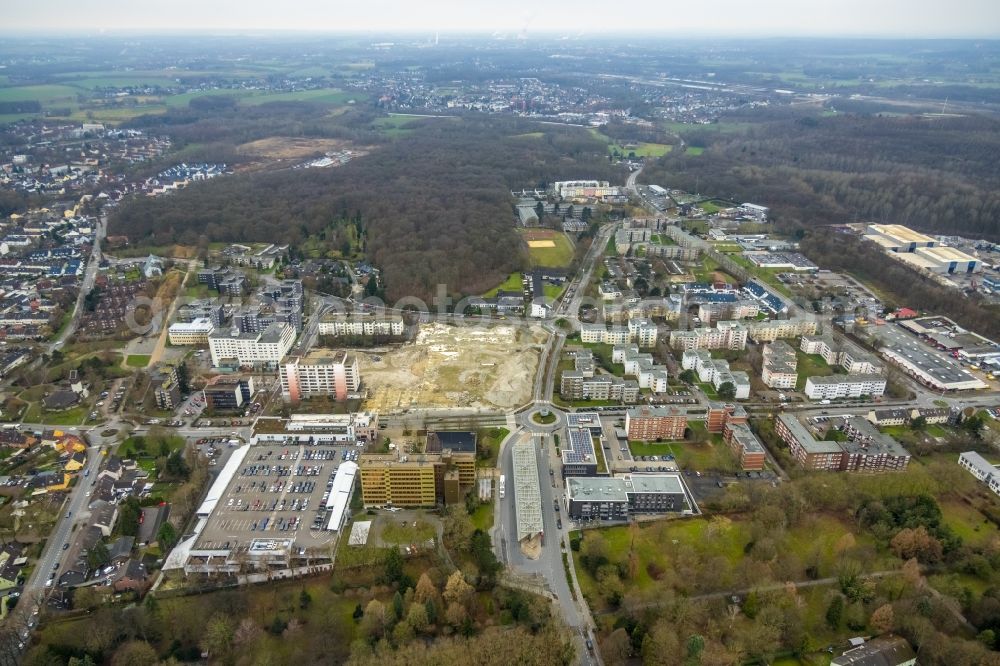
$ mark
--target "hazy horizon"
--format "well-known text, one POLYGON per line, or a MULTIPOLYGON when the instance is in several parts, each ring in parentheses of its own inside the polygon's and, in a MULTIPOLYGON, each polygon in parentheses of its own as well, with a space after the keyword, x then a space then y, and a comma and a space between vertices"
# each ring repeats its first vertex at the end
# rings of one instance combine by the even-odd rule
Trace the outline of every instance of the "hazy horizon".
POLYGON ((956 0, 948 4, 926 0, 852 0, 816 2, 807 9, 794 0, 774 0, 750 5, 740 0, 716 0, 671 8, 655 0, 634 0, 627 13, 595 0, 582 0, 564 5, 513 0, 502 5, 480 1, 426 0, 418 4, 399 0, 373 0, 361 6, 340 6, 319 0, 305 0, 280 4, 259 0, 202 2, 183 0, 151 11, 148 5, 120 0, 97 0, 86 5, 75 0, 41 0, 30 4, 16 4, 5 8, 2 32, 30 34, 76 33, 147 34, 217 33, 406 34, 422 33, 540 36, 620 36, 682 38, 722 36, 797 38, 801 37, 918 39, 935 38, 1000 38, 1000 4, 990 0, 956 0))

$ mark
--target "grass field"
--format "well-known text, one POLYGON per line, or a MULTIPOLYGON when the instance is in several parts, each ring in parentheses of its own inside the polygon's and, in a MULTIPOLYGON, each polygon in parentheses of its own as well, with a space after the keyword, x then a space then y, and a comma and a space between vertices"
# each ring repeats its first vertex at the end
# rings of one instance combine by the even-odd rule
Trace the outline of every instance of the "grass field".
POLYGON ((406 522, 405 524, 401 521, 390 519, 390 521, 383 529, 381 536, 382 540, 388 543, 401 544, 413 544, 427 541, 434 537, 434 526, 421 520, 416 521, 416 527, 410 522, 406 522))
MULTIPOLYGON (((745 556, 745 548, 753 539, 749 521, 723 517, 661 521, 647 524, 640 527, 618 526, 599 529, 608 546, 608 559, 612 562, 628 561, 630 549, 639 558, 633 576, 624 581, 626 591, 660 590, 662 586, 671 587, 682 593, 692 594, 717 590, 735 589, 742 584, 739 580, 739 567, 745 556), (693 578, 671 574, 658 582, 650 576, 650 563, 662 571, 670 572, 679 559, 701 563, 699 569, 702 573, 693 578)), ((821 576, 833 575, 837 565, 841 540, 850 532, 856 544, 863 546, 873 544, 870 537, 852 533, 851 525, 829 515, 820 514, 809 517, 799 525, 786 531, 775 545, 777 552, 786 552, 797 558, 801 570, 793 572, 793 580, 806 580, 803 562, 814 561, 821 576)), ((581 588, 596 610, 602 610, 604 601, 599 595, 597 582, 579 562, 579 552, 573 553, 581 588)), ((867 563, 870 571, 898 566, 898 561, 890 555, 872 557, 867 563)))
POLYGON ((702 155, 705 149, 702 147, 692 146, 688 146, 685 150, 685 155, 698 156, 702 155))
POLYGON ((804 388, 807 378, 813 376, 828 376, 834 374, 834 369, 828 365, 824 359, 818 354, 807 354, 797 349, 796 350, 798 379, 796 383, 796 390, 800 391, 804 388))
POLYGON ((529 247, 528 250, 532 263, 537 266, 552 267, 564 267, 569 265, 573 259, 574 251, 573 245, 564 233, 549 230, 533 229, 521 230, 526 242, 530 240, 549 240, 553 241, 553 247, 529 247))
POLYGON ((505 281, 493 288, 483 294, 483 297, 488 298, 495 296, 498 291, 511 291, 521 293, 522 289, 522 273, 516 272, 509 275, 505 281))
POLYGON ((68 100, 75 101, 78 94, 84 91, 71 86, 54 84, 45 84, 47 85, 15 86, 0 88, 0 101, 15 101, 36 100, 43 104, 59 100, 68 100))
POLYGON ((143 368, 147 366, 151 357, 150 355, 128 355, 126 359, 126 365, 130 367, 143 368))
POLYGON ((472 523, 475 528, 480 529, 484 531, 488 531, 492 528, 494 520, 494 506, 492 502, 488 502, 479 505, 470 518, 472 523))
POLYGON ((739 470, 737 464, 729 448, 722 441, 697 444, 690 442, 669 442, 663 443, 641 442, 629 442, 629 448, 634 456, 665 455, 673 455, 678 467, 683 470, 691 470, 705 472, 731 472, 739 470))

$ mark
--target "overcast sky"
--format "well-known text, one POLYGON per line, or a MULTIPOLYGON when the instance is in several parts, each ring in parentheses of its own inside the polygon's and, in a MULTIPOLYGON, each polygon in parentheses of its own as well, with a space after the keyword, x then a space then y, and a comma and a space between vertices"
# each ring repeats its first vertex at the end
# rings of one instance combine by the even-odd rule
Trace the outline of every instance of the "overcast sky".
POLYGON ((718 34, 762 36, 1000 37, 1000 0, 634 0, 626 3, 592 0, 557 1, 539 0, 176 0, 165 2, 141 0, 1 0, 0 31, 132 30, 281 30, 399 32, 495 32, 560 33, 661 32, 670 37, 718 34))

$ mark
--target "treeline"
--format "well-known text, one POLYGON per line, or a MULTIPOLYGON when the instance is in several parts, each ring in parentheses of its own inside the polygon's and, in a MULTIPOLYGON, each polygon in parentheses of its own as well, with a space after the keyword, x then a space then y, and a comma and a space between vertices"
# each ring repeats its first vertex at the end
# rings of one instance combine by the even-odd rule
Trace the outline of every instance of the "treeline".
POLYGON ((776 116, 769 111, 771 119, 757 115, 735 116, 732 120, 754 123, 748 130, 735 132, 713 131, 696 128, 681 134, 689 144, 706 148, 702 155, 686 155, 684 150, 671 152, 644 170, 641 178, 646 182, 770 205, 777 222, 807 226, 868 220, 909 225, 928 232, 965 234, 1000 240, 1000 194, 994 185, 1000 181, 1000 122, 984 117, 936 118, 912 117, 880 117, 845 114, 823 118, 779 112, 776 116))
POLYGON ((527 265, 527 255, 511 221, 510 188, 542 186, 550 180, 585 177, 622 181, 620 170, 606 161, 606 146, 578 128, 547 128, 543 138, 530 141, 513 137, 538 128, 533 124, 489 117, 440 120, 336 169, 317 169, 234 175, 195 185, 167 197, 134 199, 119 208, 110 220, 110 234, 126 234, 135 243, 204 245, 211 241, 280 242, 298 245, 336 220, 360 214, 367 230, 366 255, 380 267, 389 299, 411 294, 425 299, 434 294, 438 284, 444 284, 450 294, 480 293, 527 265))
POLYGON ((893 298, 895 302, 887 305, 900 307, 904 306, 948 316, 964 327, 991 338, 1000 336, 1000 307, 983 302, 976 294, 960 298, 956 290, 939 284, 897 261, 888 258, 875 245, 848 234, 832 234, 825 230, 814 230, 806 233, 801 242, 801 250, 814 262, 830 270, 851 272, 893 298))
POLYGON ((37 113, 41 112, 41 105, 39 101, 35 100, 21 100, 19 101, 0 101, 0 114, 22 114, 37 113))

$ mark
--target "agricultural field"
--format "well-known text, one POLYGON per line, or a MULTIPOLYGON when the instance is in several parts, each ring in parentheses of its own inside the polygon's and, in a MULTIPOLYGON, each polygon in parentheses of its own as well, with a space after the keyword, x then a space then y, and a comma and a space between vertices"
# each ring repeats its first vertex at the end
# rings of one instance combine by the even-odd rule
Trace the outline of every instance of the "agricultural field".
POLYGON ((571 263, 574 253, 574 246, 565 233, 547 229, 522 229, 521 233, 528 246, 529 255, 533 265, 548 267, 566 267, 571 263))

